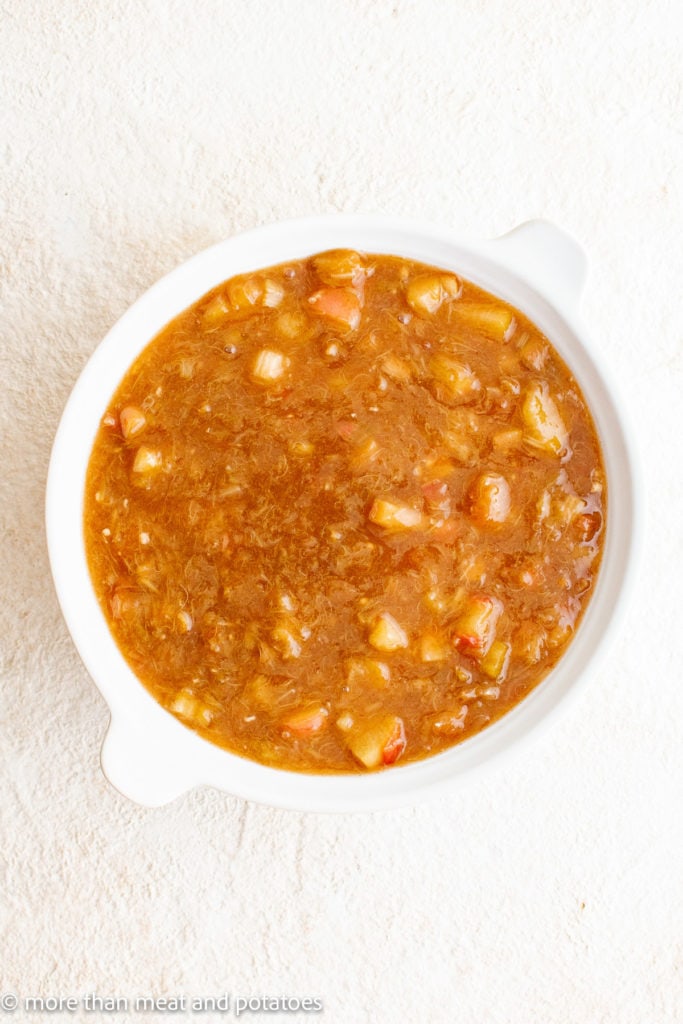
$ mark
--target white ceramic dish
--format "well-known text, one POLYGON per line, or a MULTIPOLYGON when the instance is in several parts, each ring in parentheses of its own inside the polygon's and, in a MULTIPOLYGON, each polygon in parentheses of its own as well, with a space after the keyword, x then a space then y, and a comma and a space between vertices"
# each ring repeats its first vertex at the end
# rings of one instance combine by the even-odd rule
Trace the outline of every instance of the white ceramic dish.
POLYGON ((547 222, 531 222, 494 241, 462 242, 440 229, 395 219, 359 216, 322 216, 271 225, 232 238, 197 255, 162 279, 136 302, 105 337, 82 372, 65 409, 54 444, 47 485, 47 534, 52 573, 66 622, 85 665, 111 709, 111 721, 102 750, 102 769, 115 787, 135 801, 152 807, 164 803, 197 785, 210 784, 247 799, 300 810, 346 811, 372 809, 409 803, 438 792, 491 765, 543 723, 547 724, 587 680, 615 632, 633 571, 640 516, 633 450, 608 375, 578 316, 579 304, 587 268, 584 253, 572 239, 547 222), (84 482, 90 451, 109 398, 135 357, 163 326, 212 287, 235 274, 272 265, 334 247, 344 247, 406 256, 455 271, 520 308, 544 331, 573 371, 593 413, 604 453, 608 482, 608 523, 603 561, 595 593, 574 639, 555 670, 519 705, 484 732, 433 758, 378 773, 354 776, 314 776, 269 768, 231 754, 202 739, 163 709, 137 680, 117 648, 98 605, 87 569, 82 528, 84 482))

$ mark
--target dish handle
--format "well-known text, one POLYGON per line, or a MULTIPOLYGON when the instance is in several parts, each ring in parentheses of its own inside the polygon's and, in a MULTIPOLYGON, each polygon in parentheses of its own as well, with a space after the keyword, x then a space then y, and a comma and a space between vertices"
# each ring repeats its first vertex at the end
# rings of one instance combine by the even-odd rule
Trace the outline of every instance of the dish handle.
POLYGON ((156 807, 169 803, 195 786, 196 782, 187 779, 187 767, 180 764, 181 759, 169 757, 168 746, 156 742, 153 735, 140 735, 134 727, 111 719, 101 750, 101 767, 108 781, 123 795, 143 806, 156 807))
POLYGON ((548 221, 538 219, 526 222, 490 243, 497 259, 502 260, 509 269, 518 276, 524 278, 553 303, 569 311, 578 312, 587 276, 587 258, 585 252, 578 242, 563 230, 548 221))

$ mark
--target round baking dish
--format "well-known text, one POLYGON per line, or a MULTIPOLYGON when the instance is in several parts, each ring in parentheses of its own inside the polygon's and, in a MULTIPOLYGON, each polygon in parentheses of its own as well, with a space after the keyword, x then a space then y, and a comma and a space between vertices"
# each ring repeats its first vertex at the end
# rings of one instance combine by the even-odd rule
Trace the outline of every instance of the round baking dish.
POLYGON ((157 806, 200 784, 213 785, 244 798, 298 810, 353 811, 407 804, 440 791, 491 765, 551 718, 587 681, 616 630, 634 568, 640 518, 634 453, 614 390, 578 315, 580 297, 586 274, 585 254, 573 240, 548 222, 530 222, 494 241, 462 242, 440 229, 391 218, 356 216, 320 216, 266 226, 232 238, 197 255, 158 282, 131 307, 102 341, 83 371, 66 405, 54 444, 47 483, 47 538, 54 582, 66 622, 83 661, 110 708, 111 720, 102 751, 103 772, 117 789, 142 805, 157 806), (447 751, 426 760, 367 775, 311 775, 273 769, 236 756, 204 740, 163 709, 136 678, 116 646, 96 599, 87 567, 82 524, 85 473, 94 439, 111 393, 137 355, 168 322, 210 289, 231 276, 338 247, 398 255, 455 271, 522 310, 548 336, 579 382, 593 415, 603 451, 608 484, 609 508, 604 553, 596 589, 575 637, 557 666, 520 704, 487 729, 447 751))

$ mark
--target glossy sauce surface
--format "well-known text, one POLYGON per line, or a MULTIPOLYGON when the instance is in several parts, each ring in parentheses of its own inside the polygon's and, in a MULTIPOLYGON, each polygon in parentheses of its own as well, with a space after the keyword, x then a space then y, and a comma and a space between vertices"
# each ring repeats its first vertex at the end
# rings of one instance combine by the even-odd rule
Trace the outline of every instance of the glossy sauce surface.
POLYGON ((320 772, 375 770, 431 755, 477 732, 515 705, 547 674, 570 641, 593 588, 602 546, 606 498, 604 471, 595 429, 578 386, 549 342, 523 314, 452 273, 399 258, 339 250, 233 279, 210 292, 166 327, 137 358, 111 400, 95 442, 87 476, 84 530, 92 580, 113 636, 135 673, 163 706, 207 738, 239 754, 279 767, 320 772))

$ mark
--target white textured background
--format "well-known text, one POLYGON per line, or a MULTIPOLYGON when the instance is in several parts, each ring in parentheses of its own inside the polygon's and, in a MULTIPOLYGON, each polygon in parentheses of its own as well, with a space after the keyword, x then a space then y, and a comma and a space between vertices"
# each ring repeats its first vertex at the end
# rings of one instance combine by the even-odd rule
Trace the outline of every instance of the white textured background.
MULTIPOLYGON (((683 398, 683 251, 681 34, 675 0, 494 0, 379 0, 136 2, 129 0, 4 0, 0 5, 1 553, 0 989, 28 995, 309 995, 323 998, 325 1024, 669 1024, 683 1019, 683 521, 681 433, 683 398), (43 490, 51 441, 65 400, 89 353, 132 300, 180 260, 238 230, 283 217, 322 211, 380 211, 431 220, 464 233, 490 237, 537 215, 555 221, 582 241, 592 259, 584 315, 635 416, 644 457, 650 516, 641 579, 620 641, 591 688, 554 730, 504 769, 433 805, 370 816, 324 817, 272 811, 205 789, 152 812, 124 800, 105 782, 97 763, 108 712, 72 648, 51 588, 43 534, 43 490)), ((68 1020, 104 1019, 79 1011, 68 1020)))

